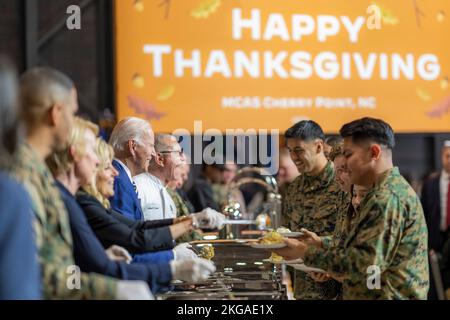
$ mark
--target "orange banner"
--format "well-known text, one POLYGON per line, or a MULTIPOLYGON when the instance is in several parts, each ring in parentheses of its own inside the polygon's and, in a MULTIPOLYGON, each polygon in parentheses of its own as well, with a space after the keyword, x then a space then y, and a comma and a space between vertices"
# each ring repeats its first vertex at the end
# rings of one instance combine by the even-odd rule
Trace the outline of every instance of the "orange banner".
POLYGON ((189 0, 175 1, 153 0, 115 0, 116 72, 116 97, 118 118, 134 115, 149 119, 157 131, 171 132, 182 127, 193 133, 195 121, 202 121, 203 130, 214 128, 224 131, 231 128, 254 129, 278 129, 282 131, 301 119, 312 119, 320 123, 327 132, 337 132, 344 123, 363 116, 380 117, 391 124, 396 132, 450 132, 450 44, 448 40, 450 28, 450 2, 446 0, 421 1, 309 0, 189 0))

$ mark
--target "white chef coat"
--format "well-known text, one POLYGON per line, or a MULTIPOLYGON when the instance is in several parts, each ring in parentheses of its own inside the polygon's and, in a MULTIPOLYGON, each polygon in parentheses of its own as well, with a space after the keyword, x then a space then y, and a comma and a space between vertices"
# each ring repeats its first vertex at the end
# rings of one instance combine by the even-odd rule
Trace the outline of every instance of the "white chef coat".
POLYGON ((143 173, 133 177, 134 181, 135 181, 144 217, 144 220, 155 220, 175 218, 177 214, 177 210, 174 202, 168 193, 165 187, 160 179, 148 173, 143 173))

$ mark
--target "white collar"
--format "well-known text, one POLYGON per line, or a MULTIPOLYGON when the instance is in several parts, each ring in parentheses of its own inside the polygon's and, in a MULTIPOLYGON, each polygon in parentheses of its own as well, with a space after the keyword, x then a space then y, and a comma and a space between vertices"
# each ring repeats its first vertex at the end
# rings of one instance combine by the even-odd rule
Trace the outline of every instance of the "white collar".
POLYGON ((127 166, 120 160, 116 158, 114 160, 118 162, 125 171, 131 182, 133 182, 133 181, 132 177, 131 172, 127 166))
POLYGON ((441 178, 445 181, 449 181, 450 177, 450 173, 449 175, 445 170, 442 170, 441 174, 441 178))
POLYGON ((162 188, 166 188, 165 187, 163 183, 159 178, 155 176, 150 173, 147 173, 148 175, 155 183, 156 184, 160 187, 162 188))

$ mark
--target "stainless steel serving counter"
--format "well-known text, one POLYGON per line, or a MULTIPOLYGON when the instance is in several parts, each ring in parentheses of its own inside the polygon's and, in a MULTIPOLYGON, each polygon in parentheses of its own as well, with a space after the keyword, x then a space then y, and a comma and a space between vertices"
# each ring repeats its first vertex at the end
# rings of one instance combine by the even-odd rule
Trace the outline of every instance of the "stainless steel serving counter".
POLYGON ((212 260, 215 264, 218 270, 209 279, 201 283, 192 284, 181 282, 173 282, 174 290, 157 296, 157 299, 168 300, 226 300, 230 299, 249 300, 270 300, 287 299, 287 291, 286 287, 282 282, 283 274, 281 266, 277 266, 265 261, 270 256, 269 252, 252 248, 243 242, 230 240, 228 241, 219 240, 215 241, 203 242, 193 244, 194 250, 200 251, 202 246, 207 245, 212 245, 216 254, 212 260))

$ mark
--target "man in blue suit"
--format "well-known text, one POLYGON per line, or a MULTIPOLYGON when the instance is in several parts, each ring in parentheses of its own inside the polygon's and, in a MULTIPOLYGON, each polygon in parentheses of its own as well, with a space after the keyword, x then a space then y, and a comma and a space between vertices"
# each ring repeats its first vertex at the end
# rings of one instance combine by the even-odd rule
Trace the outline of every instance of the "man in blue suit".
MULTIPOLYGON (((134 220, 144 220, 143 214, 136 186, 133 177, 145 172, 147 172, 151 159, 156 156, 155 147, 155 137, 149 122, 135 117, 130 117, 122 120, 116 125, 111 135, 109 143, 114 149, 115 158, 113 165, 119 173, 114 182, 114 195, 110 200, 111 208, 125 216, 134 220)), ((205 228, 208 226, 212 228, 220 228, 223 224, 225 217, 220 213, 208 208, 201 212, 191 215, 194 220, 198 228, 205 228)))
POLYGON ((120 213, 128 218, 135 220, 143 220, 143 214, 141 208, 140 201, 137 196, 137 193, 134 187, 134 184, 132 180, 130 180, 130 176, 127 170, 128 168, 119 160, 113 160, 113 165, 115 169, 119 172, 119 176, 116 177, 114 184, 115 195, 110 199, 111 204, 113 209, 120 213))
POLYGON ((132 117, 121 120, 115 127, 111 135, 109 143, 112 145, 115 153, 115 159, 112 164, 119 173, 114 182, 114 188, 115 194, 110 200, 112 208, 125 216, 134 220, 143 220, 143 215, 133 178, 133 176, 146 172, 149 165, 150 161, 155 154, 154 143, 154 134, 149 123, 142 119, 132 117))

